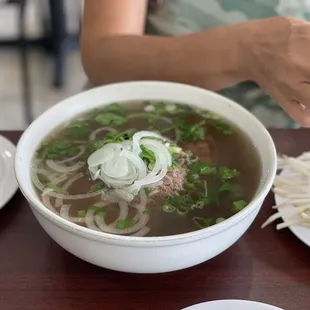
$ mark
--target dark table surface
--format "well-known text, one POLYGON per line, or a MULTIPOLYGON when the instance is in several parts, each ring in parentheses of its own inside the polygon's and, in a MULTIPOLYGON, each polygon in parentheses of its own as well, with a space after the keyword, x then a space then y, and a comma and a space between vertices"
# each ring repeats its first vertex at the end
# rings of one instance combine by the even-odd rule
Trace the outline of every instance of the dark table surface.
MULTIPOLYGON (((269 195, 264 204, 261 211, 251 227, 239 241, 219 256, 201 265, 182 271, 167 274, 153 275, 138 275, 115 272, 90 265, 68 253, 51 240, 36 221, 21 193, 17 192, 10 202, 0 212, 0 310, 18 309, 25 310, 32 309, 49 310, 132 309, 178 309, 201 302, 220 299, 239 299, 254 300, 272 304, 290 310, 303 310, 310 309, 310 269, 309 249, 288 230, 276 231, 274 225, 261 230, 260 225, 272 212, 273 196, 269 195)), ((275 130, 271 132, 279 152, 291 155, 297 155, 302 152, 310 150, 310 130, 275 130)), ((14 143, 18 142, 21 132, 0 132, 14 143)))

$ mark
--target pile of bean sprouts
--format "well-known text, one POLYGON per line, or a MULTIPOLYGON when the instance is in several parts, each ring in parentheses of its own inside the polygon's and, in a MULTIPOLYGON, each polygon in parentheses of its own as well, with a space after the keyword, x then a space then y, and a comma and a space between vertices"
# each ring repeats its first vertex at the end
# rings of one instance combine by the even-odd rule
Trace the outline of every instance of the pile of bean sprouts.
POLYGON ((272 207, 279 212, 277 212, 268 218, 262 226, 262 229, 276 220, 282 218, 283 222, 276 225, 277 230, 292 226, 302 226, 310 228, 310 152, 301 154, 301 156, 297 158, 285 156, 278 156, 278 169, 281 170, 285 169, 281 174, 276 176, 274 183, 273 192, 277 195, 285 199, 284 202, 272 207), (293 206, 293 208, 289 208, 287 212, 280 212, 278 211, 288 206, 293 206))

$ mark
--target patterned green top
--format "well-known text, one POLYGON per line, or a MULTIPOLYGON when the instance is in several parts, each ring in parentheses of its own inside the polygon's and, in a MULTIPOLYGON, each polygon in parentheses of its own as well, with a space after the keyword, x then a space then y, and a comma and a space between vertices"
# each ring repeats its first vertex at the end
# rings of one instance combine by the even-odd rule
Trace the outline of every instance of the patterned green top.
MULTIPOLYGON (((155 10, 151 10, 148 19, 147 33, 166 35, 178 35, 196 32, 220 25, 241 22, 251 19, 266 18, 279 15, 293 16, 304 18, 310 20, 310 0, 164 0, 160 6, 155 10)), ((272 99, 268 96, 254 83, 243 83, 234 87, 220 91, 220 93, 236 101, 248 109, 261 120, 266 127, 289 127, 294 128, 298 127, 272 99)))

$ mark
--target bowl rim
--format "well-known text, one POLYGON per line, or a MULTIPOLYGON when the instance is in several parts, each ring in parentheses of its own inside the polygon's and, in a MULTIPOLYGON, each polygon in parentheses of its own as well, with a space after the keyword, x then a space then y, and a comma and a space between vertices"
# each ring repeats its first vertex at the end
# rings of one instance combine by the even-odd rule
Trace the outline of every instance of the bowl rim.
MULTIPOLYGON (((14 169, 19 188, 24 196, 30 204, 31 209, 35 209, 42 216, 50 222, 67 231, 95 241, 132 246, 166 246, 178 243, 185 243, 215 235, 235 225, 252 213, 265 198, 270 190, 276 173, 277 161, 276 149, 272 138, 267 130, 261 122, 252 114, 238 103, 217 93, 198 87, 180 83, 156 81, 130 81, 110 84, 96 87, 67 98, 59 102, 47 110, 36 119, 30 125, 23 133, 18 143, 14 163, 14 169), (32 195, 27 194, 30 190, 24 187, 21 180, 21 174, 18 168, 21 164, 17 161, 24 151, 22 145, 25 140, 30 138, 29 134, 37 125, 40 119, 51 113, 54 109, 65 108, 68 100, 72 101, 76 98, 86 93, 98 92, 103 89, 120 87, 123 85, 130 85, 141 86, 150 85, 155 87, 160 84, 175 87, 180 87, 187 88, 192 91, 203 93, 208 93, 214 97, 229 102, 233 107, 241 112, 253 122, 260 130, 266 144, 268 143, 268 149, 271 160, 268 167, 268 171, 265 179, 265 183, 261 185, 261 190, 255 195, 247 206, 241 211, 230 217, 224 221, 206 228, 181 234, 155 237, 144 237, 115 235, 99 231, 92 230, 86 227, 80 226, 64 219, 46 208, 39 198, 33 199, 32 195)), ((89 110, 85 107, 85 111, 89 110)))

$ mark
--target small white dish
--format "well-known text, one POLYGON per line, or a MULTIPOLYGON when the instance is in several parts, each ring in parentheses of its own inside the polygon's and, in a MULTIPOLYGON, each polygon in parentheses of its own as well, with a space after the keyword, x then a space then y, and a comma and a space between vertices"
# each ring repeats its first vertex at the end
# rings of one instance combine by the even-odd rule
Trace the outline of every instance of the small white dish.
POLYGON ((18 187, 14 172, 14 158, 16 149, 14 145, 8 140, 2 136, 0 136, 0 209, 2 209, 12 197, 15 193, 18 187))
MULTIPOLYGON (((288 227, 297 238, 307 245, 310 246, 310 229, 307 227, 295 225, 288 227)), ((278 210, 282 217, 282 220, 285 221, 285 219, 289 217, 291 221, 295 219, 298 220, 299 216, 294 211, 295 207, 291 205, 287 205, 280 208, 278 208, 278 210)), ((278 205, 285 202, 287 199, 276 194, 275 195, 275 204, 278 205)), ((289 168, 285 168, 281 171, 280 175, 285 174, 290 172, 289 168)))
POLYGON ((202 303, 182 309, 185 310, 238 310, 285 310, 280 308, 262 303, 243 300, 217 300, 219 301, 214 301, 202 303))

